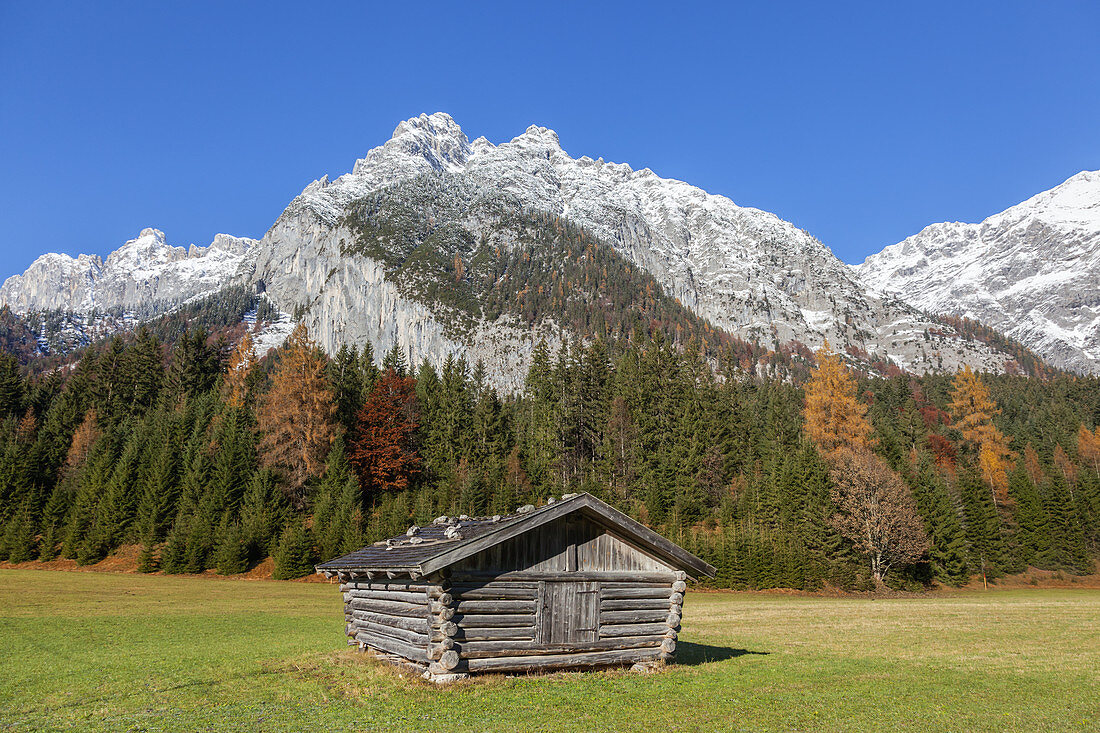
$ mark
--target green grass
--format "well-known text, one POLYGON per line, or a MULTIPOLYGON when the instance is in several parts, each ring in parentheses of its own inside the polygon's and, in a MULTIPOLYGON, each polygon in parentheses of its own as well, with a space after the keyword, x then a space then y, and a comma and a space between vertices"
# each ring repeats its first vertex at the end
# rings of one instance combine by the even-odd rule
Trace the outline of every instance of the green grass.
POLYGON ((20 570, 0 570, 0 730, 490 730, 553 731, 644 730, 1100 730, 1100 590, 1005 591, 884 600, 689 593, 679 655, 682 664, 650 676, 621 671, 510 678, 499 675, 439 689, 348 649, 343 639, 339 592, 331 585, 20 570))

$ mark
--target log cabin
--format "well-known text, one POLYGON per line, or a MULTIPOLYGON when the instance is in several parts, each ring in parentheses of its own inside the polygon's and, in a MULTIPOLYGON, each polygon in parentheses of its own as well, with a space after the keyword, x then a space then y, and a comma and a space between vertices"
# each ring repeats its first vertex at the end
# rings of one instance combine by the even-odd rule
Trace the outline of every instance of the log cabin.
POLYGON ((527 672, 629 665, 645 670, 673 661, 688 578, 714 577, 715 568, 588 493, 570 494, 539 508, 529 505, 510 515, 481 518, 440 517, 427 527, 410 527, 405 535, 376 543, 316 566, 316 571, 341 582, 349 643, 393 662, 415 667, 427 679, 442 683, 480 672, 527 672))

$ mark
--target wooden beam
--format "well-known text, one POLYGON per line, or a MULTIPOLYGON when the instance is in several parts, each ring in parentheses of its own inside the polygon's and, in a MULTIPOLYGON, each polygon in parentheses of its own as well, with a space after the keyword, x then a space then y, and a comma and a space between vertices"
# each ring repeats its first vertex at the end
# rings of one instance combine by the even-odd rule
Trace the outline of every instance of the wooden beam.
POLYGON ((477 600, 460 600, 455 607, 459 613, 467 614, 488 613, 535 613, 535 603, 533 599, 477 600))
POLYGON ((398 601, 426 606, 427 599, 423 590, 419 592, 375 589, 374 588, 352 587, 347 592, 352 598, 368 600, 398 601))
POLYGON ((459 642, 457 648, 464 659, 506 656, 523 656, 641 648, 660 647, 665 638, 658 635, 627 637, 569 644, 549 644, 532 641, 473 641, 459 642))
POLYGON ((600 637, 628 636, 632 636, 656 634, 663 634, 670 628, 665 622, 659 623, 629 624, 601 624, 599 631, 600 637))
POLYGON ((658 648, 647 648, 533 656, 514 656, 466 660, 469 671, 541 671, 582 667, 621 665, 659 658, 662 651, 658 648))
POLYGON ((463 629, 500 627, 531 626, 535 625, 535 616, 533 612, 524 614, 474 614, 458 615, 454 617, 455 622, 463 629))
POLYGON ((400 656, 414 661, 423 662, 428 662, 427 651, 425 647, 418 647, 390 637, 386 637, 360 630, 356 635, 356 641, 369 647, 400 656))
MULTIPOLYGON (((473 641, 518 640, 534 641, 535 637, 535 627, 525 627, 479 628, 457 629, 453 637, 457 643, 473 641)), ((431 638, 433 642, 439 641, 443 635, 440 630, 433 630, 431 638)))
POLYGON ((389 601, 354 598, 346 603, 351 609, 409 617, 424 617, 428 610, 426 604, 422 605, 395 601, 389 601))
POLYGON ((663 608, 657 609, 618 610, 600 611, 600 619, 601 627, 605 624, 628 624, 665 622, 670 616, 667 602, 663 608))
POLYGON ((601 612, 608 611, 649 610, 662 610, 667 611, 670 606, 670 600, 663 598, 644 598, 622 599, 609 599, 605 598, 601 600, 600 608, 601 612))
POLYGON ((363 611, 353 610, 351 615, 353 619, 386 626, 391 626, 418 633, 427 634, 430 628, 427 618, 417 618, 394 616, 363 611))
POLYGON ((583 571, 568 573, 560 571, 510 571, 501 573, 479 572, 466 572, 460 576, 456 572, 456 578, 460 577, 468 580, 487 579, 502 581, 562 581, 566 580, 577 581, 614 582, 635 583, 648 582, 657 584, 662 583, 674 583, 675 573, 654 571, 583 571))

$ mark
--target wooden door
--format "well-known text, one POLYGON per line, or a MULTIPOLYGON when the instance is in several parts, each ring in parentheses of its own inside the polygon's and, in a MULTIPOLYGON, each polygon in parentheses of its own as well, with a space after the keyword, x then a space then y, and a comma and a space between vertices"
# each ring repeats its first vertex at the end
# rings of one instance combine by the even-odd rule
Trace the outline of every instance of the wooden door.
POLYGON ((538 641, 548 644, 565 644, 596 641, 598 637, 599 605, 600 591, 598 582, 584 581, 543 581, 539 583, 538 641))

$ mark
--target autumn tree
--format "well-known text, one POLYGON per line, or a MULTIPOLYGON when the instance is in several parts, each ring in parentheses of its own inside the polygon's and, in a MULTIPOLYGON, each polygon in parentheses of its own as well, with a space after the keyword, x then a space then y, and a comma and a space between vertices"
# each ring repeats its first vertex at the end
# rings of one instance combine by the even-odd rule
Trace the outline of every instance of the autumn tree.
POLYGON ((298 325, 290 336, 272 376, 272 387, 259 401, 257 408, 257 425, 261 436, 258 445, 260 463, 265 468, 276 468, 282 472, 291 501, 296 506, 302 506, 305 500, 303 488, 307 479, 322 473, 326 456, 336 434, 334 420, 335 406, 326 375, 326 362, 320 350, 308 336, 304 325, 298 325))
POLYGON ((348 457, 358 476, 365 495, 372 496, 385 491, 406 489, 410 479, 419 472, 420 458, 413 440, 418 426, 418 413, 415 395, 416 379, 400 376, 394 369, 388 369, 369 394, 362 408, 358 411, 348 457))
POLYGON ((831 474, 833 481, 832 498, 838 510, 832 518, 832 525, 862 553, 868 556, 872 574, 877 584, 881 584, 891 567, 916 561, 929 549, 929 542, 909 488, 900 476, 870 451, 840 448, 833 455, 831 474))
POLYGON ((976 453, 978 465, 982 477, 991 490, 995 508, 1006 499, 1009 480, 1008 471, 1015 456, 1008 448, 1009 440, 993 423, 993 417, 1001 412, 978 375, 966 364, 953 380, 949 411, 952 417, 954 428, 959 431, 964 445, 976 453))
POLYGON ((806 433, 827 458, 840 449, 867 450, 873 446, 872 427, 866 415, 867 407, 858 400, 856 382, 838 356, 832 352, 827 341, 816 353, 817 364, 805 389, 806 395, 804 413, 806 433))
POLYGON ((1080 460, 1089 466, 1093 468, 1095 474, 1100 478, 1100 426, 1095 431, 1091 431, 1083 424, 1081 424, 1078 431, 1078 443, 1077 450, 1080 460))
POLYGON ((92 446, 100 438, 100 432, 97 423, 97 415, 94 409, 86 412, 81 422, 73 434, 64 464, 63 469, 67 474, 78 471, 82 466, 92 446))
POLYGON ((228 364, 223 388, 225 392, 225 405, 234 408, 240 408, 245 406, 248 400, 251 384, 251 377, 257 361, 251 336, 247 331, 240 340, 231 355, 228 364))

